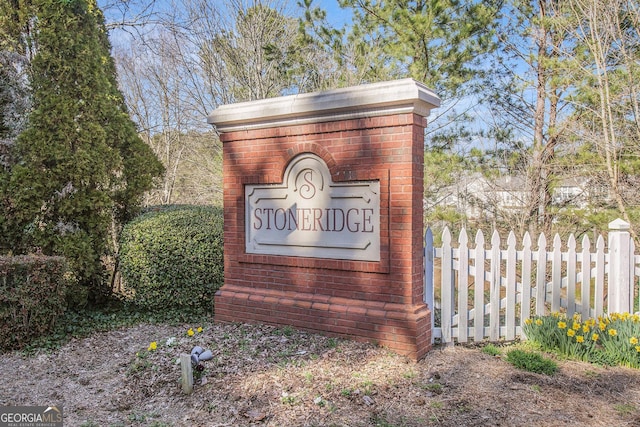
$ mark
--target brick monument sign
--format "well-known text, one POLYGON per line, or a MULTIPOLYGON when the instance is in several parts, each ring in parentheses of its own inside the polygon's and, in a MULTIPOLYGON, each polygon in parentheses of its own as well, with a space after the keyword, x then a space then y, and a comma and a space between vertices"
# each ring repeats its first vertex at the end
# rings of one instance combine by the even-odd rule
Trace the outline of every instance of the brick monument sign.
POLYGON ((431 347, 431 314, 423 299, 423 188, 424 130, 430 109, 439 106, 439 99, 423 85, 410 78, 349 88, 220 106, 209 117, 209 122, 217 127, 223 146, 224 208, 224 284, 215 297, 215 320, 223 322, 241 322, 286 325, 330 335, 377 342, 413 359, 421 359, 431 347))

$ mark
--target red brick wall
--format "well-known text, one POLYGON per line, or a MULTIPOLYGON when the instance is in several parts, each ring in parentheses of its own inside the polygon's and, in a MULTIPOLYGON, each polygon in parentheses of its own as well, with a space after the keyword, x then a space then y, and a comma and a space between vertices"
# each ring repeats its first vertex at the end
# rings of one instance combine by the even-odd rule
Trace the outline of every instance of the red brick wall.
POLYGON ((283 127, 223 133, 225 232, 224 236, 225 282, 215 299, 215 317, 217 321, 258 322, 291 326, 324 333, 378 342, 412 358, 419 359, 429 350, 431 339, 430 313, 423 302, 423 139, 425 119, 417 114, 405 114, 283 127), (380 262, 341 260, 249 254, 245 253, 244 184, 282 183, 286 165, 300 153, 312 153, 322 158, 328 167, 334 182, 380 180, 380 262))

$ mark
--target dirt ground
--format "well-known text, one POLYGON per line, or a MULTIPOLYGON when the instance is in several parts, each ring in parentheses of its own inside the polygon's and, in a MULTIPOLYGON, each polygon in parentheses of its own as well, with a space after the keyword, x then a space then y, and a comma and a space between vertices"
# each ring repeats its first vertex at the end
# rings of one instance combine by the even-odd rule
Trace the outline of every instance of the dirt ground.
POLYGON ((335 339, 293 330, 266 326, 208 324, 179 326, 145 325, 93 335, 85 339, 73 340, 58 351, 26 357, 17 353, 0 355, 0 405, 62 405, 66 426, 457 426, 640 426, 640 370, 604 367, 570 361, 558 361, 560 371, 552 376, 519 371, 504 360, 504 356, 490 356, 473 347, 436 348, 418 364, 374 345, 335 339), (214 356, 206 365, 191 395, 181 393, 179 355, 190 352, 195 344, 211 350, 214 356), (157 350, 147 351, 151 341, 157 341, 157 350), (189 327, 195 331, 193 336, 186 335, 189 327))

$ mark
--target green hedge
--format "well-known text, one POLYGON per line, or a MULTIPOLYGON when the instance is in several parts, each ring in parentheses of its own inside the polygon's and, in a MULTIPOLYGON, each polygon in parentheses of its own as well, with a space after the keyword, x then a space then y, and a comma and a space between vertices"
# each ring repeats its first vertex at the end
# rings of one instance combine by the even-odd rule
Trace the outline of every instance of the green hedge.
POLYGON ((35 256, 18 256, 14 257, 0 257, 0 349, 7 350, 20 348, 39 336, 45 335, 52 331, 56 321, 64 312, 66 308, 66 294, 71 281, 66 260, 61 257, 35 256))
POLYGON ((126 289, 133 291, 132 301, 142 308, 154 310, 184 310, 192 312, 207 312, 212 310, 214 293, 223 285, 223 212, 221 208, 197 206, 173 206, 153 209, 135 219, 124 227, 120 241, 120 266, 126 289))

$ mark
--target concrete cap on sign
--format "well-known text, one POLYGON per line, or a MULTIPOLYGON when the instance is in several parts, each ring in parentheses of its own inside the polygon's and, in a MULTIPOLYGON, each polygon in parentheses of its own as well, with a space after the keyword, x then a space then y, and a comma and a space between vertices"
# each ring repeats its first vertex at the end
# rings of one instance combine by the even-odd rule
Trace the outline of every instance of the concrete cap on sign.
POLYGON ((399 80, 368 84, 320 92, 308 93, 219 106, 208 116, 208 123, 214 125, 219 132, 226 132, 322 122, 407 113, 411 112, 425 117, 429 115, 431 109, 439 107, 441 102, 437 95, 423 84, 412 79, 399 80))

